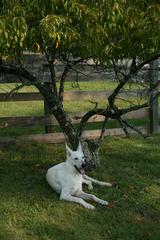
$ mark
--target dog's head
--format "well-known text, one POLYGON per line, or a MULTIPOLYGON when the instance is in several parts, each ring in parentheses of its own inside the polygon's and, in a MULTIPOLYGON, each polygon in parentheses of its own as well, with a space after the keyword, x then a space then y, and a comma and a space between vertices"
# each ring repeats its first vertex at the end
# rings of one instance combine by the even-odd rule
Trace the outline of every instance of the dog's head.
POLYGON ((76 151, 71 150, 67 145, 66 143, 66 150, 67 160, 70 164, 70 165, 74 166, 77 171, 81 174, 85 174, 85 169, 84 171, 86 164, 85 158, 81 145, 80 141, 79 144, 79 145, 76 151))

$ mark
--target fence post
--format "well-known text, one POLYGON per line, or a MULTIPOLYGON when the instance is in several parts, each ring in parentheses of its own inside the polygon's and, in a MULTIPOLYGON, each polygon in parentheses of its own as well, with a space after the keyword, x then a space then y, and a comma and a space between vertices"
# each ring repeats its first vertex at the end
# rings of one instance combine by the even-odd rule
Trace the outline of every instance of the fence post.
MULTIPOLYGON (((158 133, 159 127, 159 122, 158 105, 158 98, 157 98, 153 100, 151 96, 150 109, 150 133, 158 133)), ((158 72, 159 74, 158 66, 159 68, 158 60, 155 60, 150 63, 150 75, 149 73, 150 79, 150 89, 151 95, 153 92, 153 96, 155 95, 158 90, 158 88, 157 88, 154 90, 153 91, 154 86, 158 81, 158 72)))

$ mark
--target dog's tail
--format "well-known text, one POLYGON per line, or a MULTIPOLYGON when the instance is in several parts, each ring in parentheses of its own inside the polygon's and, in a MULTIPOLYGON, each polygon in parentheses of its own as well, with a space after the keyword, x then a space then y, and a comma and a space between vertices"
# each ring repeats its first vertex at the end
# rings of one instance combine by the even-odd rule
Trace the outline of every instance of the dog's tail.
POLYGON ((94 183, 98 184, 102 186, 105 186, 112 187, 112 184, 107 182, 103 182, 92 178, 87 176, 88 175, 83 175, 84 179, 88 180, 94 183))

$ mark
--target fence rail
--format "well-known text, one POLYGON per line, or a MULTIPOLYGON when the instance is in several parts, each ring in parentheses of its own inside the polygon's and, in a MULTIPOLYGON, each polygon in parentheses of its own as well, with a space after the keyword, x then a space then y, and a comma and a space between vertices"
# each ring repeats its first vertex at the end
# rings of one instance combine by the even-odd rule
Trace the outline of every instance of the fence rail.
MULTIPOLYGON (((34 116, 18 117, 1 117, 0 120, 0 128, 6 128, 18 126, 30 126, 39 125, 46 126, 48 125, 57 126, 59 125, 57 121, 54 116, 50 115, 52 116, 38 116, 32 117, 34 116)), ((144 108, 146 109, 139 110, 125 114, 123 117, 123 119, 127 120, 132 119, 143 119, 148 117, 149 115, 149 110, 148 108, 144 108)), ((71 113, 70 115, 73 124, 78 124, 85 113, 71 113)), ((104 117, 99 115, 97 115, 92 117, 91 117, 88 122, 93 123, 98 122, 102 122, 104 119, 104 117)))
MULTIPOLYGON (((75 101, 84 100, 90 100, 95 99, 102 100, 108 97, 112 92, 113 91, 72 91, 68 92, 65 92, 64 95, 64 100, 67 101, 71 100, 75 101)), ((10 95, 7 93, 0 93, 0 102, 4 102, 21 101, 36 101, 43 100, 43 98, 41 94, 37 92, 24 92, 20 93, 15 93, 11 95, 10 95)), ((141 97, 145 96, 149 93, 148 92, 147 90, 137 90, 128 92, 127 90, 123 90, 125 91, 121 91, 119 95, 121 97, 127 97, 125 96, 132 97, 138 96, 141 97)))
MULTIPOLYGON (((9 137, 0 137, 0 144, 16 143, 23 142, 30 142, 49 143, 61 143, 65 141, 65 139, 63 133, 59 132, 59 133, 40 134, 29 135, 27 136, 9 137)), ((101 133, 101 130, 89 130, 83 132, 82 137, 84 139, 95 139, 99 137, 101 133)), ((117 128, 113 129, 109 129, 105 130, 104 136, 117 136, 124 135, 123 129, 121 128, 117 128)), ((144 134, 147 134, 147 132, 146 128, 140 127, 137 128, 144 134)), ((134 131, 128 128, 128 132, 132 134, 134 131)))
MULTIPOLYGON (((30 116, 8 117, 0 117, 0 129, 15 127, 20 126, 18 127, 23 127, 36 126, 34 125, 49 127, 48 129, 52 129, 52 126, 58 126, 58 123, 53 115, 47 115, 43 116, 30 116)), ((51 143, 56 143, 63 142, 64 138, 63 133, 59 132, 57 133, 53 133, 52 132, 45 134, 34 134, 26 136, 10 137, 0 137, 0 143, 11 143, 15 142, 26 141, 26 142, 31 141, 51 143)), ((105 99, 112 92, 98 91, 77 91, 75 92, 65 92, 64 97, 66 101, 72 100, 74 101, 87 100, 91 100, 95 99, 100 100, 105 99)), ((0 93, 0 102, 25 101, 44 101, 44 100, 40 93, 35 92, 29 93, 16 93, 9 97, 6 93, 0 93)), ((149 108, 144 108, 146 109, 141 109, 136 111, 125 114, 123 118, 127 120, 132 119, 143 119, 149 117, 149 108)), ((92 130, 84 131, 82 138, 94 139, 101 135, 100 134, 101 130, 92 130)), ((104 136, 122 135, 124 134, 123 129, 119 128, 113 129, 107 129, 104 134, 104 136)), ((69 113, 73 124, 78 124, 85 113, 83 111, 78 113, 69 113)), ((89 119, 89 123, 103 122, 104 116, 96 115, 89 119)), ((138 91, 134 91, 127 95, 128 96, 134 96, 138 94, 141 96, 147 94, 143 91, 136 92, 138 91)), ((139 127, 143 133, 147 133, 147 129, 143 127, 139 127)), ((121 93, 121 96, 126 97, 126 91, 121 93)), ((127 130, 131 133, 134 132, 131 130, 127 130)))

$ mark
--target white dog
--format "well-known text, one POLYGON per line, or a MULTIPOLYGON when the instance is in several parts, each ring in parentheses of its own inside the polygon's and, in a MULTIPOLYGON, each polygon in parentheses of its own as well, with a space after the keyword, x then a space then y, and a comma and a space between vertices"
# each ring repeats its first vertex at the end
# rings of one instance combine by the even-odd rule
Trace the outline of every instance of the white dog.
POLYGON ((72 151, 66 144, 66 149, 67 157, 66 161, 54 166, 49 169, 48 169, 46 177, 48 183, 59 195, 60 193, 60 200, 64 200, 78 203, 89 209, 94 209, 93 205, 89 204, 85 201, 83 200, 92 200, 100 204, 104 205, 108 205, 108 202, 100 199, 93 195, 83 192, 82 187, 83 183, 87 184, 90 191, 93 187, 92 182, 105 186, 112 186, 112 184, 111 183, 103 182, 96 180, 85 175, 85 171, 84 168, 86 163, 84 155, 82 149, 80 142, 77 151, 72 151))

